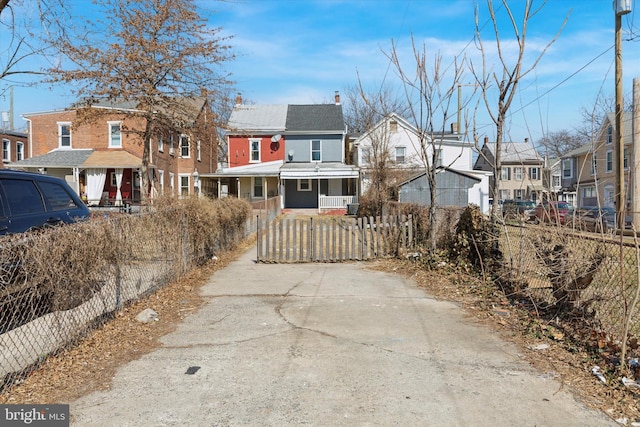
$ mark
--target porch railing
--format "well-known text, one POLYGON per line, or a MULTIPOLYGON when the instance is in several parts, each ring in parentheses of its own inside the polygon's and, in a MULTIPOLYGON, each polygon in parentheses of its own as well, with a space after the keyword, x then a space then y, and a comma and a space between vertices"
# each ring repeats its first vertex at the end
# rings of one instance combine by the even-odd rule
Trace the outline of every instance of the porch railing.
POLYGON ((349 204, 358 203, 358 196, 353 195, 331 196, 320 195, 318 205, 320 210, 337 209, 346 209, 349 204))

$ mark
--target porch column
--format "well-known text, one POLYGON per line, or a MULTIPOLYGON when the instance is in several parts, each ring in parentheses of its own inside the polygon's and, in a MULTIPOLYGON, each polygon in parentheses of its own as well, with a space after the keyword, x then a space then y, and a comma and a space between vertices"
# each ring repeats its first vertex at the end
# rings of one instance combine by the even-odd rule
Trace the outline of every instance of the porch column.
POLYGON ((263 198, 266 200, 268 197, 268 184, 267 177, 263 177, 264 187, 264 193, 263 198))
POLYGON ((219 177, 217 181, 218 182, 217 191, 218 195, 218 199, 222 198, 221 197, 221 180, 219 177))

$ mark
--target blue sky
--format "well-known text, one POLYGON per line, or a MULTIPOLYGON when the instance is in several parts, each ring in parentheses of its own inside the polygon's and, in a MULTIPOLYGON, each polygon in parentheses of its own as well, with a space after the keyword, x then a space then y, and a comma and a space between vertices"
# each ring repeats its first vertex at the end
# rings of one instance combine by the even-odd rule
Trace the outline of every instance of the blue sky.
MULTIPOLYGON (((474 43, 474 10, 477 4, 481 26, 489 20, 484 0, 294 0, 230 0, 223 2, 200 0, 212 26, 222 27, 224 35, 234 36, 230 42, 238 58, 226 66, 243 97, 255 103, 314 103, 331 101, 335 92, 357 83, 358 73, 366 89, 375 91, 383 83, 393 87, 399 83, 396 73, 384 52, 389 53, 393 39, 407 70, 411 69, 411 35, 418 43, 426 45, 428 59, 441 54, 443 66, 464 55, 477 66, 481 65, 479 52, 474 43)), ((612 98, 614 94, 614 14, 611 0, 550 0, 529 23, 526 64, 530 64, 556 33, 569 12, 568 22, 557 40, 542 58, 534 71, 522 81, 508 117, 506 139, 517 141, 528 137, 535 142, 547 133, 564 129, 571 130, 581 123, 581 109, 591 109, 598 97, 612 98)), ((66 87, 52 89, 42 86, 27 88, 15 86, 14 91, 15 127, 25 126, 20 114, 66 107, 75 100, 66 87)), ((633 77, 640 77, 640 47, 635 36, 638 21, 635 11, 623 17, 623 87, 626 98, 631 99, 633 77)), ((486 113, 479 111, 477 118, 478 133, 495 138, 495 129, 486 113)), ((497 67, 491 23, 484 28, 483 35, 489 61, 497 67)), ((504 14, 500 14, 501 38, 506 52, 513 48, 513 33, 508 27, 504 14)), ((88 3, 74 0, 69 3, 79 17, 88 3)), ((511 1, 516 19, 521 19, 521 1, 511 1)), ((9 110, 9 95, 0 98, 0 112, 9 110)), ((463 87, 463 99, 471 97, 472 88, 463 87)), ((473 83, 473 76, 467 71, 464 82, 473 83)), ((7 82, 0 82, 0 90, 6 89, 7 82)))

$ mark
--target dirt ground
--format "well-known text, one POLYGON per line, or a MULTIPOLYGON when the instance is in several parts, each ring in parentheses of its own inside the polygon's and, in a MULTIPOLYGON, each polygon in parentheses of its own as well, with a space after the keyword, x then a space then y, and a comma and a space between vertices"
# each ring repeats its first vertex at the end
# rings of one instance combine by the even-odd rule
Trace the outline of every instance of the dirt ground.
MULTIPOLYGON (((203 303, 198 291, 214 271, 222 268, 247 250, 254 242, 248 241, 233 251, 218 255, 219 259, 212 261, 152 295, 126 308, 113 319, 91 333, 75 345, 47 358, 39 369, 29 374, 24 380, 0 394, 0 403, 67 403, 92 391, 108 389, 118 367, 138 358, 158 347, 160 337, 174 330, 181 320, 198 309, 203 303), (158 312, 160 321, 149 324, 141 324, 135 320, 136 315, 146 308, 151 308, 158 312)), ((503 338, 517 344, 526 360, 543 372, 556 378, 562 387, 571 391, 589 406, 603 410, 614 419, 625 420, 627 426, 640 421, 640 394, 614 380, 606 386, 591 373, 595 362, 593 356, 566 343, 562 333, 552 326, 530 318, 525 311, 513 306, 500 292, 467 275, 454 273, 444 268, 437 271, 427 271, 419 268, 415 262, 388 259, 367 263, 372 268, 408 276, 435 298, 456 302, 466 311, 471 321, 484 323, 495 329, 503 338)))

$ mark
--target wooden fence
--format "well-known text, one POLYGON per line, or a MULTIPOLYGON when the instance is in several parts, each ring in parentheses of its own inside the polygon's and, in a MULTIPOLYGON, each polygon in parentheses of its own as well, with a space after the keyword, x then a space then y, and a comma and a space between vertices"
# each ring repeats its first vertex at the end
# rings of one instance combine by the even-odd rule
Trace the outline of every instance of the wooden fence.
POLYGON ((413 221, 411 216, 386 216, 374 218, 329 217, 331 218, 313 217, 304 219, 298 218, 283 218, 270 222, 258 220, 257 239, 257 262, 329 262, 353 260, 363 260, 393 255, 413 248, 413 221))

